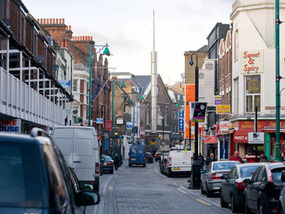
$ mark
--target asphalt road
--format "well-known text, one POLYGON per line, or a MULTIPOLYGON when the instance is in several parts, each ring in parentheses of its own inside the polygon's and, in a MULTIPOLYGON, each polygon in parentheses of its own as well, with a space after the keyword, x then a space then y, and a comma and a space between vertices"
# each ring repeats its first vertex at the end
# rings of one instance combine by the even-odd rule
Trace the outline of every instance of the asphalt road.
POLYGON ((85 213, 92 214, 173 214, 171 213, 180 214, 216 214, 231 213, 230 208, 220 208, 218 195, 208 198, 200 194, 200 190, 191 190, 187 189, 187 177, 181 177, 169 178, 159 173, 158 163, 148 164, 145 168, 140 166, 134 167, 127 167, 127 160, 125 164, 118 169, 113 175, 109 174, 104 174, 101 178, 100 192, 101 200, 100 204, 96 206, 88 207, 85 213))

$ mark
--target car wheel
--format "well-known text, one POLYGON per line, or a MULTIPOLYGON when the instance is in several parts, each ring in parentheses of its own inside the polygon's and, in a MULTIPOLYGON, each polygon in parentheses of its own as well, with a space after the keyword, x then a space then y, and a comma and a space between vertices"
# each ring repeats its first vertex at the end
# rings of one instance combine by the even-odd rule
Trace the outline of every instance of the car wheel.
POLYGON ((236 213, 238 210, 238 208, 235 202, 235 200, 234 196, 231 196, 231 207, 232 213, 236 213))
POLYGON ((115 172, 113 170, 109 172, 112 174, 115 172))
POLYGON ((146 167, 146 164, 143 164, 143 167, 146 167))
POLYGON ((129 163, 129 167, 132 167, 132 165, 133 164, 129 163))
POLYGON ((222 193, 221 192, 220 199, 220 206, 223 208, 227 208, 228 207, 228 203, 227 203, 224 201, 222 193))
POLYGON ((206 195, 207 197, 211 197, 212 195, 211 191, 209 190, 207 184, 206 186, 206 195))

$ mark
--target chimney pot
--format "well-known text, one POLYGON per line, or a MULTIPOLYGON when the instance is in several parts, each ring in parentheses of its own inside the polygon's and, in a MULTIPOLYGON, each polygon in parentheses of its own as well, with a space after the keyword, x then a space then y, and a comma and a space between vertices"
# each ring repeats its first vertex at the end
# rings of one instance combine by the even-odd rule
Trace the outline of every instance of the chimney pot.
POLYGON ((44 19, 44 24, 46 24, 46 19, 44 19))
POLYGON ((60 25, 61 23, 61 18, 57 19, 60 21, 58 21, 60 25))
POLYGON ((56 18, 56 24, 58 24, 58 18, 56 18))
POLYGON ((69 31, 71 31, 71 25, 69 25, 69 31))
POLYGON ((47 19, 47 24, 51 24, 50 23, 49 21, 51 20, 47 19))
POLYGON ((63 24, 65 24, 65 19, 63 17, 63 24))

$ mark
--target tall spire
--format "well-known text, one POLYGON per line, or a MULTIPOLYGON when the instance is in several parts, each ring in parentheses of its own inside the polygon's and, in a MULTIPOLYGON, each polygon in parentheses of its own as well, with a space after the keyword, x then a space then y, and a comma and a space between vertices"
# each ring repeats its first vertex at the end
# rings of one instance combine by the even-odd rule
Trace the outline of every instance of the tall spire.
POLYGON ((157 131, 157 89, 158 91, 157 84, 157 54, 155 50, 155 12, 153 9, 153 50, 151 54, 151 94, 152 98, 151 107, 151 127, 152 133, 156 133, 157 131))

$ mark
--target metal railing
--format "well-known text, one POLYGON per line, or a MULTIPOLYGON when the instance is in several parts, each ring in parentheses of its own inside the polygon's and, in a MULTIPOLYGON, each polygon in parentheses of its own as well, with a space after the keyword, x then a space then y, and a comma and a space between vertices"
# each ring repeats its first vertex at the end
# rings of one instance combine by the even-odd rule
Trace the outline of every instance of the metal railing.
POLYGON ((25 120, 30 121, 34 123, 39 124, 50 127, 57 125, 64 125, 65 119, 67 114, 66 110, 52 102, 48 99, 24 83, 14 76, 8 73, 2 68, 0 66, 0 113, 10 116, 25 120))

